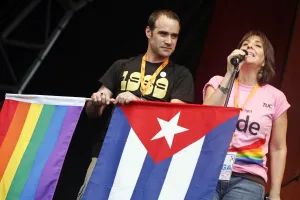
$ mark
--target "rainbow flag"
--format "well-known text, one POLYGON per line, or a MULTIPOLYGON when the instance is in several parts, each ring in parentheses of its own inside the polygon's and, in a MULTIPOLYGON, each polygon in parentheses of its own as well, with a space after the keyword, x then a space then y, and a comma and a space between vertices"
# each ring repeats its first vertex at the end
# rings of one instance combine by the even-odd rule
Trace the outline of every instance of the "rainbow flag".
POLYGON ((35 95, 27 95, 7 94, 0 114, 0 199, 3 200, 41 200, 52 199, 54 194, 67 151, 77 123, 85 103, 85 98, 35 95))
POLYGON ((245 146, 237 147, 231 146, 233 147, 229 148, 229 152, 235 152, 237 153, 235 163, 237 163, 240 165, 244 165, 255 164, 263 166, 264 159, 263 161, 264 154, 263 151, 263 147, 266 141, 266 137, 259 139, 256 141, 250 144, 245 146))

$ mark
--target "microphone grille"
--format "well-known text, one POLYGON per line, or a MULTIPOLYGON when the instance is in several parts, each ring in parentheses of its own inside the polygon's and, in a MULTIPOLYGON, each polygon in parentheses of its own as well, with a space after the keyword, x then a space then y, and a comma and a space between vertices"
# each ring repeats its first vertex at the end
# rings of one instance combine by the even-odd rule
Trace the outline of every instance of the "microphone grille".
POLYGON ((248 51, 244 49, 241 49, 246 53, 244 54, 248 55, 248 51))

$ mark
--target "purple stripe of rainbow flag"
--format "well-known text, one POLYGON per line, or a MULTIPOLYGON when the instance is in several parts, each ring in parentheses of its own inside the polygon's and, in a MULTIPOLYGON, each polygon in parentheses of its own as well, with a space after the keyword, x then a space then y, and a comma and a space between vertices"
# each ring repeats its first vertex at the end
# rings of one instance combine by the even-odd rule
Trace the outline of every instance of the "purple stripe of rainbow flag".
POLYGON ((85 98, 29 95, 11 95, 7 94, 0 115, 0 153, 1 157, 0 162, 0 200, 11 199, 52 199, 70 142, 85 102, 85 98))

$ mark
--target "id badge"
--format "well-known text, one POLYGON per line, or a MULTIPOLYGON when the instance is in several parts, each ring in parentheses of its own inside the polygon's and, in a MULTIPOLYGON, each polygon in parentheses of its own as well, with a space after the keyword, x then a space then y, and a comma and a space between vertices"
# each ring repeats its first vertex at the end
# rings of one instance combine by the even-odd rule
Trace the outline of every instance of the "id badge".
POLYGON ((236 154, 236 152, 228 152, 225 158, 221 172, 219 178, 219 180, 225 180, 229 181, 231 177, 233 166, 235 162, 236 154))

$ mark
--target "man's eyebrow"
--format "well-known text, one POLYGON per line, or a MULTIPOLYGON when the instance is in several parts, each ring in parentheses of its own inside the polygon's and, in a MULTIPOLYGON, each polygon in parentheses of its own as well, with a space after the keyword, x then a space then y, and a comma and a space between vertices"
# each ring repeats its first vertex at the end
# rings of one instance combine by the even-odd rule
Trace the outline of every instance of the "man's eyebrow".
POLYGON ((170 33, 166 31, 161 30, 159 31, 158 32, 158 33, 167 34, 171 34, 173 36, 178 36, 180 34, 176 33, 170 33))

